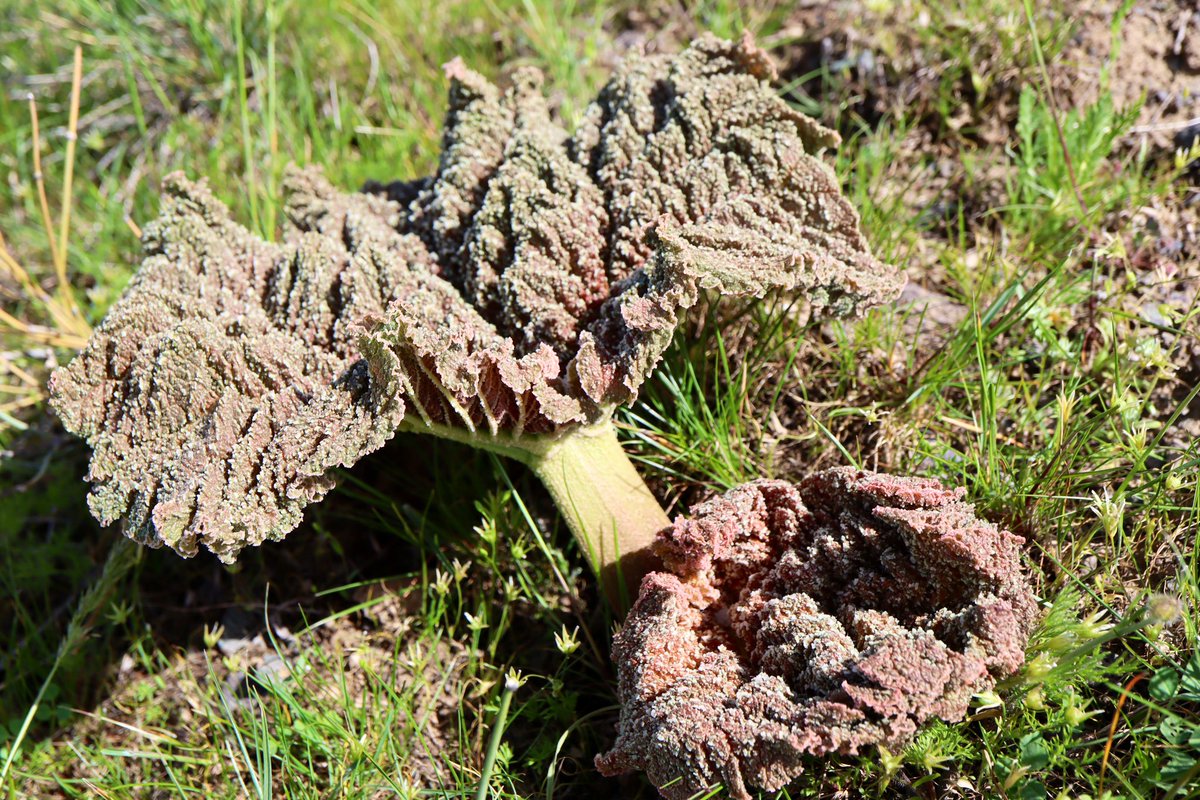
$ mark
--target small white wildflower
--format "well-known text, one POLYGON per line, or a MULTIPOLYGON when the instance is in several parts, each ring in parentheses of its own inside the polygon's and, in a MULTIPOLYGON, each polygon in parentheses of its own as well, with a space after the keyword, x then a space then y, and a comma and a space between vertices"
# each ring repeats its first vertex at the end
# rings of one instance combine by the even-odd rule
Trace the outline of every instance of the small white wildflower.
POLYGON ((467 577, 469 570, 469 565, 462 563, 457 557, 452 560, 452 566, 454 577, 457 582, 461 582, 467 577))
POLYGON ((515 692, 525 684, 528 679, 518 670, 511 667, 506 675, 504 689, 509 692, 515 692))
POLYGON ((1174 166, 1177 171, 1182 171, 1199 158, 1200 158, 1200 140, 1193 139, 1190 145, 1186 147, 1176 148, 1174 152, 1174 166))
POLYGON ((1149 427, 1144 421, 1140 421, 1133 426, 1127 433, 1127 445, 1131 459, 1140 462, 1144 459, 1149 450, 1148 444, 1149 438, 1149 427))
POLYGON ((474 527, 475 532, 488 546, 494 546, 498 537, 497 529, 494 520, 487 518, 481 522, 481 524, 474 527))
POLYGON ((212 628, 205 625, 203 632, 203 639, 206 649, 213 649, 224 636, 224 627, 219 623, 212 628))
POLYGON ((440 568, 435 568, 434 581, 432 585, 435 592, 440 595, 446 595, 449 591, 451 584, 451 579, 449 574, 443 572, 440 568))
POLYGON ((878 748, 880 764, 883 768, 885 775, 890 776, 894 774, 899 770, 903 763, 903 753, 894 754, 883 745, 881 743, 878 748))
POLYGON ((578 627, 569 632, 564 624, 560 633, 555 633, 554 637, 557 648, 564 655, 570 655, 576 651, 580 645, 578 638, 578 627))
POLYGON ((1098 638, 1108 633, 1114 627, 1112 623, 1103 621, 1105 613, 1104 611, 1097 611, 1088 617, 1080 621, 1077 629, 1079 636, 1083 639, 1091 639, 1098 638))
POLYGON ((509 546, 510 547, 510 551, 514 559, 519 562, 525 561, 528 555, 528 550, 524 542, 518 539, 511 542, 509 546))
POLYGON ((1114 538, 1122 526, 1126 503, 1123 495, 1113 496, 1110 489, 1106 487, 1103 493, 1094 492, 1092 495, 1093 501, 1089 507, 1092 512, 1099 518, 1106 534, 1110 538, 1114 538))
POLYGON ((1044 680, 1058 663, 1047 653, 1040 653, 1027 664, 1025 674, 1026 680, 1031 683, 1038 683, 1044 680))

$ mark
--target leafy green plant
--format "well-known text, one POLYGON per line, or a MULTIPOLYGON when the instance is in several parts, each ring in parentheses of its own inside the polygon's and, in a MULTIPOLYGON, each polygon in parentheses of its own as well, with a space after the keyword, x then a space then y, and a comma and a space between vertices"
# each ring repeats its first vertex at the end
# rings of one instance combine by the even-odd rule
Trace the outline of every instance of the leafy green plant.
POLYGON ((1128 157, 1131 163, 1115 169, 1110 159, 1117 145, 1138 118, 1140 107, 1115 108, 1111 95, 1102 94, 1096 102, 1082 109, 1069 109, 1061 114, 1052 107, 1044 94, 1032 85, 1021 89, 1015 130, 1017 141, 1012 155, 1014 171, 1008 181, 1010 204, 1005 211, 1005 223, 1032 242, 1055 240, 1067 234, 1085 220, 1096 220, 1137 195, 1140 184, 1136 177, 1136 155, 1128 157))
POLYGON ((1157 733, 1166 756, 1157 771, 1156 784, 1171 797, 1189 797, 1200 791, 1200 721, 1197 717, 1197 711, 1200 707, 1200 652, 1193 652, 1182 668, 1169 664, 1161 667, 1149 678, 1148 691, 1152 704, 1146 704, 1158 712, 1157 733))

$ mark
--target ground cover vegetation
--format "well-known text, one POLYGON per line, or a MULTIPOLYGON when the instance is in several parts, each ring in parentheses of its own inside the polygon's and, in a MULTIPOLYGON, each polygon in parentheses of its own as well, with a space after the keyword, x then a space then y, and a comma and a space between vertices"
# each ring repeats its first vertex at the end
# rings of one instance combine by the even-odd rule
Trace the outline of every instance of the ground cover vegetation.
POLYGON ((160 178, 177 168, 209 179, 212 192, 260 237, 276 236, 287 163, 318 163, 339 187, 431 174, 446 106, 442 64, 456 57, 500 83, 529 64, 546 72, 550 107, 569 131, 624 51, 676 52, 704 30, 734 38, 748 28, 779 65, 781 97, 843 135, 836 168, 878 258, 907 268, 910 284, 900 301, 854 321, 823 321, 783 296, 746 309, 710 297, 616 427, 651 489, 672 514, 756 476, 798 481, 823 467, 858 466, 963 485, 980 515, 1020 535, 1042 615, 1022 669, 972 701, 966 723, 927 725, 907 748, 813 759, 788 788, 764 796, 1189 797, 1200 788, 1200 662, 1195 655, 1200 512, 1199 265, 1190 120, 1200 29, 1182 3, 1021 4, 1009 2, 643 6, 462 1, 437 5, 118 3, 76 1, 53 8, 0 4, 0 162, 6 185, 0 210, 2 303, 0 609, 5 645, 0 666, 0 785, 11 797, 474 796, 482 781, 498 796, 655 795, 640 775, 599 783, 591 758, 612 747, 619 710, 608 645, 616 624, 550 499, 525 469, 454 443, 400 437, 362 462, 286 541, 247 551, 235 567, 138 548, 86 516, 85 452, 45 410, 46 375, 70 357, 117 297, 138 260, 138 230, 157 214, 160 178))

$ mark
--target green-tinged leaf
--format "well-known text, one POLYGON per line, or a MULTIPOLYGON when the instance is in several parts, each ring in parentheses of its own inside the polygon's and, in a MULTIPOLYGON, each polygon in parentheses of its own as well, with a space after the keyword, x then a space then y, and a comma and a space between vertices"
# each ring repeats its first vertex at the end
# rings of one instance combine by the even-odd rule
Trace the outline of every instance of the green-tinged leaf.
POLYGON ((1149 682, 1149 693, 1156 701, 1165 702, 1174 697, 1180 686, 1181 676, 1179 672, 1170 666, 1159 669, 1151 678, 1149 682))
POLYGON ((1033 770, 1041 770, 1046 768, 1050 761, 1050 754, 1045 741, 1040 733, 1031 733, 1022 738, 1020 742, 1020 761, 1023 766, 1033 770))

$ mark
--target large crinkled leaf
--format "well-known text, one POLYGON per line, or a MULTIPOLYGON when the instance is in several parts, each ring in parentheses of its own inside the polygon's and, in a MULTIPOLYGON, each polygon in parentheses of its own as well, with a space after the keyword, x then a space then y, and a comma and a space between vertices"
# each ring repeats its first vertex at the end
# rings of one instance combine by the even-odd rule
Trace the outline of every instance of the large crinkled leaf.
MULTIPOLYGON (((645 236, 648 229, 666 220, 678 224, 697 222, 734 195, 769 195, 774 185, 798 164, 819 164, 814 154, 839 142, 836 134, 788 106, 769 85, 776 73, 767 55, 753 44, 748 35, 735 44, 705 34, 677 57, 630 58, 601 91, 571 145, 576 159, 585 164, 603 191, 613 223, 610 239, 610 274, 617 280, 642 266, 653 254, 653 242, 645 236)), ((831 220, 830 230, 846 222, 856 230, 856 220, 831 220)), ((813 188, 839 191, 831 175, 827 185, 813 188)))
POLYGON ((563 145, 565 134, 550 118, 541 91, 541 75, 524 69, 507 96, 514 109, 514 123, 503 160, 492 175, 467 234, 463 255, 463 295, 486 317, 493 320, 523 353, 547 344, 557 351, 571 349, 580 324, 608 297, 609 287, 604 265, 605 233, 609 224, 600 193, 584 170, 569 159, 563 145))
POLYGON ((372 336, 371 356, 381 370, 399 369, 398 382, 426 388, 423 416, 431 423, 540 434, 566 424, 594 422, 633 398, 671 340, 681 315, 708 289, 727 295, 758 296, 773 290, 793 290, 831 313, 850 314, 893 297, 903 283, 894 270, 873 258, 831 170, 816 156, 820 148, 837 143, 837 136, 789 107, 767 83, 774 73, 765 54, 746 39, 734 44, 705 35, 678 57, 631 57, 605 87, 571 140, 549 117, 536 73, 523 69, 504 94, 458 63, 451 65, 451 108, 440 171, 413 205, 409 224, 439 255, 439 272, 479 316, 458 307, 453 331, 434 317, 429 328, 418 325, 404 300, 391 308, 389 324, 372 336), (483 343, 495 331, 507 344, 483 343))
POLYGON ((292 174, 287 181, 285 244, 268 244, 247 233, 204 189, 174 178, 161 220, 147 227, 147 260, 83 354, 54 380, 54 402, 68 427, 93 444, 93 508, 103 522, 123 518, 133 534, 192 554, 201 543, 229 559, 244 545, 283 535, 299 521, 301 509, 329 489, 328 471, 380 446, 397 426, 471 437, 500 436, 507 449, 526 447, 520 439, 605 421, 615 406, 631 401, 669 343, 680 319, 705 290, 748 297, 784 289, 808 296, 814 306, 847 315, 897 293, 901 279, 870 255, 854 213, 819 155, 837 136, 787 106, 772 90, 770 61, 747 39, 732 44, 706 35, 677 57, 632 57, 604 88, 572 138, 550 117, 539 72, 520 69, 504 92, 456 61, 449 65, 450 103, 439 168, 433 177, 371 193, 340 193, 313 171, 292 174))
MULTIPOLYGON (((162 215, 144 231, 145 263, 83 352, 52 379, 52 402, 67 428, 87 439, 94 449, 88 478, 95 484, 88 502, 102 524, 123 519, 127 532, 144 543, 167 545, 188 556, 203 546, 229 561, 244 546, 283 536, 298 524, 304 505, 321 498, 330 487, 329 469, 354 462, 389 439, 403 412, 403 401, 382 382, 373 383, 357 352, 354 322, 381 310, 392 278, 343 245, 343 237, 300 231, 289 245, 267 244, 237 225, 203 186, 173 175, 166 183, 162 215)), ((365 207, 341 211, 346 216, 371 222, 365 207)))
POLYGON ((428 274, 417 281, 403 297, 392 304, 384 322, 362 341, 363 351, 375 371, 400 388, 413 413, 426 424, 456 426, 470 433, 485 431, 491 435, 503 431, 514 438, 529 434, 549 433, 561 425, 580 422, 586 418, 579 402, 559 389, 559 359, 550 346, 544 343, 524 355, 517 354, 514 342, 501 334, 447 282, 428 274))
POLYGON ((961 495, 932 480, 896 477, 842 468, 815 474, 797 486, 767 479, 740 486, 703 504, 661 533, 657 545, 666 570, 645 576, 638 600, 612 644, 622 706, 619 733, 613 750, 595 761, 605 775, 643 769, 665 797, 681 800, 720 782, 732 798, 749 800, 748 786, 776 792, 802 772, 807 757, 859 753, 877 745, 902 748, 921 725, 935 717, 954 722, 965 716, 971 696, 1020 668, 1036 612, 1035 598, 1021 567, 1019 538, 977 517, 961 495))

